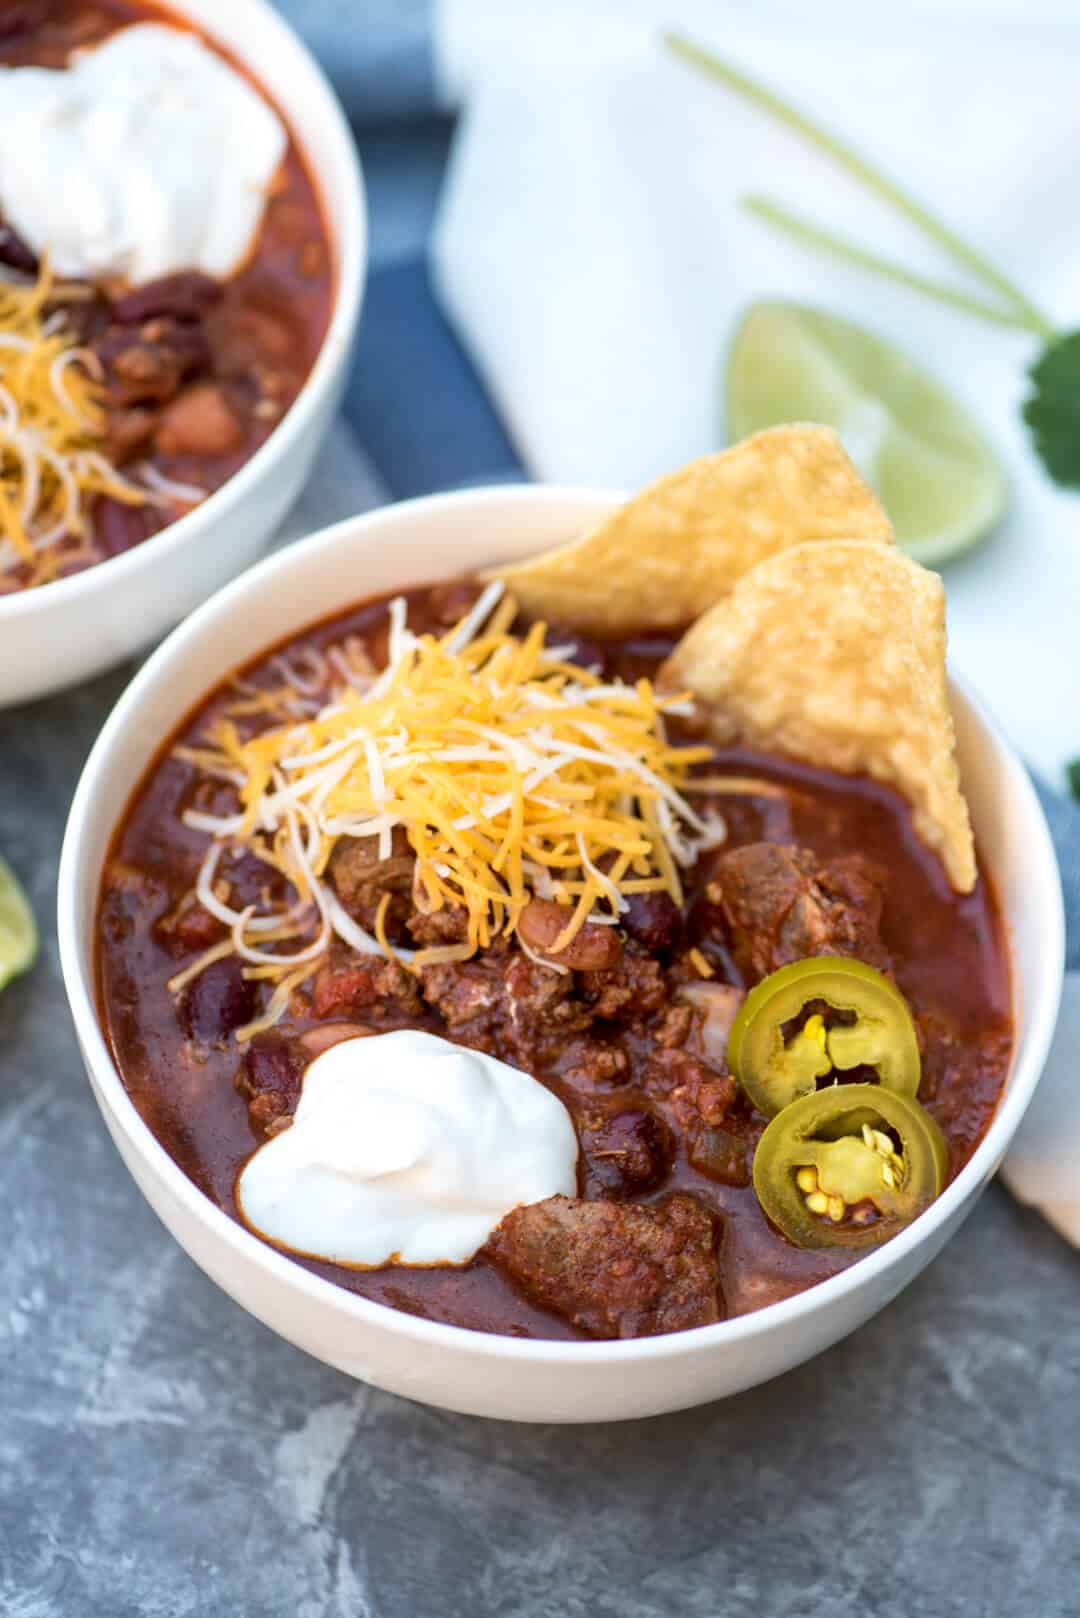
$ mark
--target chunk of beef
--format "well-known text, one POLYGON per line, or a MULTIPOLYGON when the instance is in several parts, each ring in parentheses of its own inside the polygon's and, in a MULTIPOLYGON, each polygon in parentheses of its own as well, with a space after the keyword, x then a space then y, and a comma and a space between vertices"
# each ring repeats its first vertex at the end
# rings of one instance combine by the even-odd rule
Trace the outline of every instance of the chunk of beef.
POLYGON ((693 1197, 681 1193, 652 1206, 556 1197, 514 1210, 504 1218, 487 1244, 490 1255, 530 1298, 596 1338, 629 1338, 653 1335, 714 1323, 722 1317, 716 1254, 717 1234, 714 1217, 693 1197))
POLYGON ((380 858, 378 837, 342 838, 336 845, 329 864, 329 876, 339 900, 349 915, 370 933, 374 930, 376 914, 383 895, 387 893, 391 896, 386 918, 387 933, 392 942, 405 942, 404 928, 412 910, 411 898, 415 863, 415 856, 403 827, 395 827, 392 834, 391 851, 387 859, 380 858))
POLYGON ((572 970, 588 971, 610 969, 618 963, 622 953, 622 942, 615 927, 586 923, 570 941, 556 954, 553 947, 571 918, 571 909, 551 901, 533 897, 525 907, 518 921, 518 932, 526 944, 536 953, 572 970))
POLYGON ((427 914, 415 912, 408 918, 407 929, 417 948, 443 947, 464 942, 468 932, 468 916, 464 906, 445 904, 438 910, 427 914))
POLYGON ((669 1173, 674 1154, 674 1141, 671 1130, 656 1114, 646 1108, 630 1108, 615 1113, 591 1110, 585 1112, 579 1124, 585 1197, 618 1199, 634 1196, 656 1188, 669 1173))
POLYGON ((742 846, 719 856, 706 890, 707 900, 721 911, 734 961, 749 984, 757 981, 777 968, 803 957, 825 954, 853 955, 885 970, 890 963, 880 937, 883 888, 872 866, 858 853, 826 861, 807 849, 764 842, 742 846))

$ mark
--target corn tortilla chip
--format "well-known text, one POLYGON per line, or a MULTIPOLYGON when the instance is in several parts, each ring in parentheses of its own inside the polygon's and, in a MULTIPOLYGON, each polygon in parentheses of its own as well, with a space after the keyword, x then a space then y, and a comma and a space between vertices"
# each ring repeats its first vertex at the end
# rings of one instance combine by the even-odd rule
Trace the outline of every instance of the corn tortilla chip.
POLYGON ((720 453, 698 459, 638 494, 583 538, 515 566, 495 571, 530 614, 598 634, 623 635, 640 631, 684 628, 731 589, 737 579, 763 558, 798 543, 839 538, 892 543, 893 533, 885 512, 851 463, 832 429, 814 426, 783 426, 763 431, 720 453))
POLYGON ((945 671, 945 599, 940 579, 892 548, 840 541, 798 547, 767 559, 743 577, 730 594, 695 623, 663 667, 663 683, 690 690, 709 707, 711 732, 719 742, 739 741, 844 773, 865 773, 898 789, 911 805, 916 832, 941 858, 953 888, 968 893, 976 881, 974 846, 967 806, 960 789, 945 671))

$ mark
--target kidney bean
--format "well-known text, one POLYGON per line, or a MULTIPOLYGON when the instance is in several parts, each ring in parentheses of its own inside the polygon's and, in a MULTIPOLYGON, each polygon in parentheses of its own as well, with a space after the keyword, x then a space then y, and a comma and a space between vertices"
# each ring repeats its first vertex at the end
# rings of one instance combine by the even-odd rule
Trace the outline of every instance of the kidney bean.
POLYGON ((622 916, 622 926, 631 937, 651 951, 664 951, 673 949, 677 944, 681 931, 681 913, 668 893, 658 891, 628 895, 628 907, 622 916))
POLYGON ((653 1188, 668 1174, 674 1155, 674 1142, 671 1130, 655 1113, 644 1109, 631 1109, 612 1114, 587 1115, 580 1134, 585 1174, 585 1196, 618 1198, 636 1195, 653 1188))
MULTIPOLYGON (((38 259, 35 253, 10 224, 0 218, 0 262, 17 271, 30 275, 36 275, 38 268, 38 259)), ((0 38, 3 37, 3 19, 0 15, 0 38)))
POLYGON ((121 325, 139 324, 154 317, 169 316, 182 321, 195 321, 223 297, 222 285, 211 276, 195 271, 183 271, 144 284, 114 300, 111 306, 112 318, 121 325))
POLYGON ((272 1135, 290 1122, 298 1102, 306 1057, 294 1043, 274 1032, 257 1035, 250 1043, 235 1080, 236 1087, 247 1099, 250 1125, 256 1135, 272 1135))
POLYGON ((113 408, 150 403, 162 404, 174 398, 186 378, 209 367, 211 355, 206 333, 200 325, 182 322, 161 315, 136 326, 112 324, 92 345, 104 369, 107 400, 113 408))
POLYGON ((305 1065, 303 1056, 289 1040, 274 1032, 255 1035, 248 1045, 243 1066, 237 1078, 237 1087, 250 1095, 271 1091, 277 1091, 289 1096, 294 1107, 299 1095, 300 1081, 305 1065))
POLYGON ((243 977, 241 962, 235 957, 228 957, 211 963, 188 987, 182 1005, 182 1016, 189 1036, 202 1045, 222 1044, 235 1029, 252 1020, 256 1007, 256 990, 254 984, 243 977))

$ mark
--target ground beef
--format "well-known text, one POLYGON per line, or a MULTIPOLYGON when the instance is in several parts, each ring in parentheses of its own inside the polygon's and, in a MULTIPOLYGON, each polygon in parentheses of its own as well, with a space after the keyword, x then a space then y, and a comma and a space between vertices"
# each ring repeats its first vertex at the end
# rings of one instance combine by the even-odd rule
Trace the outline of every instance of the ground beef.
POLYGON ((479 1049, 490 1050, 506 1016, 506 991, 500 959, 485 954, 472 961, 431 965, 421 970, 421 990, 423 997, 440 1015, 452 1035, 479 1049))
POLYGON ((809 850, 765 842, 742 846, 717 857, 705 892, 708 901, 720 914, 732 956, 746 981, 751 984, 783 965, 804 957, 825 954, 852 955, 886 970, 890 964, 879 934, 884 886, 873 866, 858 853, 827 862, 809 850))
POLYGON ((393 1019, 416 1016, 421 1009, 421 1001, 415 980, 400 963, 375 956, 358 956, 342 951, 317 973, 313 987, 312 1011, 315 1018, 323 1019, 357 1011, 378 1015, 388 1015, 393 1019))
POLYGON ((641 1337, 713 1323, 722 1317, 716 1253, 717 1221, 693 1196, 681 1194, 651 1206, 556 1197, 511 1211, 494 1232, 486 1251, 533 1301, 569 1320, 575 1327, 597 1338, 641 1337))
POLYGON ((651 956, 634 945, 628 945, 613 969, 584 972, 582 981, 584 997, 592 1005, 593 1013, 599 1019, 624 1023, 640 1023, 663 1010, 669 995, 662 966, 651 956))
POLYGON ((379 855, 378 837, 340 838, 329 861, 328 874, 340 903, 349 915, 370 933, 374 931, 376 915, 383 895, 389 893, 391 897, 386 917, 387 936, 396 943, 405 941, 404 928, 412 913, 412 894, 415 857, 403 827, 395 827, 392 834, 391 854, 383 860, 379 855))
POLYGON ((621 1042, 583 1036, 572 1040, 563 1048, 561 1072, 562 1077, 578 1088, 589 1090, 599 1085, 622 1084, 630 1077, 630 1061, 626 1050, 621 1042))
POLYGON ((655 1049, 644 1070, 643 1079, 647 1092, 667 1103, 682 1128, 701 1121, 711 1125, 723 1123, 738 1094, 737 1083, 731 1075, 723 1073, 682 1049, 670 1047, 655 1049))
POLYGON ((407 922, 408 931, 414 945, 418 948, 443 947, 462 943, 466 940, 468 931, 468 915, 463 906, 444 904, 440 909, 429 914, 414 912, 407 922))

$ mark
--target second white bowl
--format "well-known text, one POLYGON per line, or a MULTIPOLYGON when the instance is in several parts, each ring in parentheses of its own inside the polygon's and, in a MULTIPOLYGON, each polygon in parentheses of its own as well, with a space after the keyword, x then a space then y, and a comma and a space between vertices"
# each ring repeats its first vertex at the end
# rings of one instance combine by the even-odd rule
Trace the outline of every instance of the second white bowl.
POLYGON ((426 1321, 360 1298, 309 1273, 233 1222, 202 1194, 161 1147, 131 1102, 101 1033, 94 992, 95 913, 102 870, 113 830, 157 749, 190 710, 231 670, 282 638, 369 595, 435 580, 561 543, 596 522, 616 502, 603 494, 545 488, 497 488, 415 501, 348 521, 273 556, 205 604, 160 647, 122 696, 90 756, 73 803, 62 856, 59 885, 59 939, 65 982, 88 1075, 112 1138, 147 1199, 182 1246, 240 1304, 293 1343, 355 1377, 436 1406, 509 1419, 575 1422, 638 1417, 689 1406, 746 1389, 802 1362, 848 1333, 897 1295, 954 1233, 1000 1162, 1040 1077, 1056 1018, 1063 969, 1064 921, 1056 862, 1043 815, 1025 771, 976 702, 954 684, 953 695, 962 773, 981 849, 996 881, 1011 944, 1017 1041, 1007 1088, 987 1134, 962 1172, 930 1209, 900 1235, 830 1281, 750 1315, 678 1334, 623 1342, 520 1341, 426 1321))
POLYGON ((293 406, 257 453, 200 506, 136 547, 77 574, 39 588, 0 596, 0 707, 25 702, 88 679, 147 645, 255 559, 305 482, 318 449, 340 403, 362 302, 367 252, 364 188, 355 144, 335 94, 314 59, 268 0, 183 0, 176 9, 232 53, 282 110, 308 163, 321 198, 338 274, 330 325, 314 366, 293 406))

